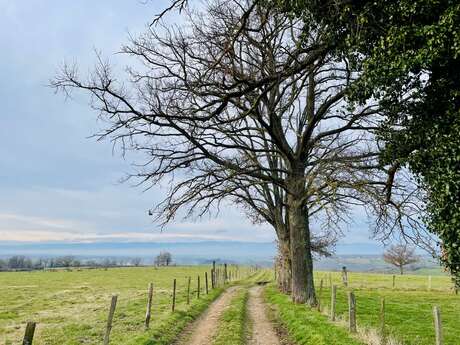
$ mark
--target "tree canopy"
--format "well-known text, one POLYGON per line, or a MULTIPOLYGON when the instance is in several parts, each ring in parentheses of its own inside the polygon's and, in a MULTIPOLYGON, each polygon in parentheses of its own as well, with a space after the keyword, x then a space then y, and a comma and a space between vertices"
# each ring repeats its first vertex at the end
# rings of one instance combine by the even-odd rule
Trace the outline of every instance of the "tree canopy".
POLYGON ((458 1, 410 0, 362 1, 357 0, 323 1, 274 0, 280 8, 294 16, 312 16, 328 25, 330 41, 336 43, 337 53, 348 55, 364 74, 362 81, 354 90, 352 97, 358 102, 372 98, 379 101, 388 117, 381 127, 380 134, 386 144, 381 157, 382 162, 393 165, 399 169, 407 166, 417 177, 419 186, 426 191, 426 213, 422 216, 427 228, 441 239, 441 260, 460 284, 460 80, 460 64, 459 60, 460 46, 460 5, 458 1))
POLYGON ((415 248, 409 246, 405 244, 401 244, 397 245, 394 245, 388 248, 383 255, 384 261, 395 266, 399 268, 401 276, 404 271, 404 266, 415 263, 419 261, 419 257, 415 253, 415 248))

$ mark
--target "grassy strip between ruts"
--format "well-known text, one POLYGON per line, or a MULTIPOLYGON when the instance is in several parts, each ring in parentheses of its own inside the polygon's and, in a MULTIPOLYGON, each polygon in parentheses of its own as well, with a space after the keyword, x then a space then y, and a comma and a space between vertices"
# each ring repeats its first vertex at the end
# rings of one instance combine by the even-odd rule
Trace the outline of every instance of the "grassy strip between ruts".
POLYGON ((223 290, 222 288, 211 290, 208 295, 204 295, 199 299, 194 300, 191 305, 187 310, 180 310, 176 311, 160 323, 155 324, 155 326, 141 336, 136 337, 133 341, 128 344, 133 345, 169 345, 173 343, 188 324, 194 320, 203 313, 212 302, 221 294, 223 290))
POLYGON ((244 288, 239 290, 232 300, 230 304, 221 317, 219 321, 219 326, 216 335, 213 340, 213 345, 244 345, 246 336, 247 312, 248 289, 244 288))
POLYGON ((295 305, 290 299, 290 297, 279 292, 273 285, 269 285, 265 290, 264 296, 266 300, 276 310, 276 318, 287 332, 292 341, 299 345, 362 345, 363 343, 356 339, 352 338, 344 328, 333 324, 328 321, 326 316, 322 315, 315 310, 311 310, 304 305, 295 305))

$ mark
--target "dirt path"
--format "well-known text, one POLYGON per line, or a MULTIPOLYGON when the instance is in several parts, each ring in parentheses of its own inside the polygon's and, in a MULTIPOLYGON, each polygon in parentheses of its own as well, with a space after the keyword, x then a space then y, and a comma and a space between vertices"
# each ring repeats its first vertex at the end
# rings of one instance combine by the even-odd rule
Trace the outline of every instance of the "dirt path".
POLYGON ((220 317, 225 310, 229 305, 238 288, 239 287, 231 287, 224 292, 218 299, 211 304, 205 313, 201 316, 187 328, 183 335, 176 344, 179 345, 210 345, 215 332, 218 327, 220 317))
POLYGON ((281 345, 280 340, 274 328, 272 323, 268 318, 266 314, 265 305, 262 296, 263 287, 259 286, 256 286, 251 288, 249 292, 248 311, 250 319, 252 323, 252 333, 248 342, 248 345, 281 345))

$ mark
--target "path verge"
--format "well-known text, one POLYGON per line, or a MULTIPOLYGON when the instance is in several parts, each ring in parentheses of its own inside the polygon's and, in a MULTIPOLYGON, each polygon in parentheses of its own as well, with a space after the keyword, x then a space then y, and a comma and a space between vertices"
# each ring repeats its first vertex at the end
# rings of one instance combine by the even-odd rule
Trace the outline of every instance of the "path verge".
POLYGON ((292 341, 299 345, 363 345, 364 343, 352 337, 346 330, 339 326, 333 324, 329 322, 326 316, 322 315, 315 310, 314 311, 302 304, 293 304, 289 296, 279 293, 274 286, 270 284, 265 291, 265 299, 275 311, 276 317, 281 325, 288 333, 292 341))

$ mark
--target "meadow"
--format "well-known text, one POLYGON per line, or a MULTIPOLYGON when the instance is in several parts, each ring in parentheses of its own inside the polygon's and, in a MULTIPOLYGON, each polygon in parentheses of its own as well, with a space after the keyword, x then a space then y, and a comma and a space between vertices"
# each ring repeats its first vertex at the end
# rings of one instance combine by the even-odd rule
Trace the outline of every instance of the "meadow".
MULTIPOLYGON (((337 286, 337 298, 336 311, 340 322, 344 324, 348 319, 348 291, 354 290, 357 305, 356 310, 357 323, 361 331, 375 337, 375 332, 380 326, 380 319, 379 312, 381 304, 381 298, 385 298, 385 320, 387 337, 398 343, 406 345, 430 345, 435 343, 435 337, 433 315, 433 306, 440 306, 441 312, 444 338, 445 344, 460 345, 460 296, 455 294, 449 276, 433 276, 411 275, 395 276, 395 285, 393 289, 393 275, 354 273, 349 274, 347 288, 343 285, 341 274, 337 272, 331 274, 332 284, 337 286)), ((324 315, 329 313, 331 300, 331 292, 328 272, 318 272, 316 276, 317 288, 323 279, 323 290, 317 289, 324 315)))
MULTIPOLYGON (((111 337, 111 344, 144 345, 169 345, 192 320, 196 319, 224 289, 218 288, 205 293, 204 271, 210 272, 209 266, 155 268, 151 267, 99 269, 45 272, 0 272, 0 344, 20 344, 27 319, 38 322, 34 342, 38 345, 53 345, 102 344, 111 296, 117 294, 118 300, 111 337), (145 330, 144 325, 147 297, 147 287, 151 281, 154 287, 151 325, 149 330, 145 330), (173 278, 177 281, 176 311, 171 313, 173 278), (191 303, 187 304, 187 278, 191 276, 191 303), (201 277, 201 297, 197 298, 197 276, 201 277)), ((395 285, 393 289, 393 275, 358 273, 348 273, 348 288, 343 285, 340 272, 316 272, 315 281, 322 308, 321 313, 301 305, 293 305, 289 297, 278 293, 273 284, 268 287, 265 294, 267 303, 272 307, 276 320, 281 324, 289 338, 296 344, 358 344, 371 343, 363 334, 373 335, 379 327, 380 297, 386 297, 386 330, 388 337, 403 345, 434 345, 434 333, 432 307, 437 304, 441 309, 445 345, 460 345, 460 336, 458 322, 460 318, 460 296, 453 294, 449 277, 413 275, 395 276, 395 285), (348 305, 346 293, 351 290, 355 291, 357 307, 357 321, 360 337, 351 336, 346 329, 348 305), (331 323, 327 317, 330 305, 331 285, 337 285, 337 322, 331 323)), ((232 283, 239 285, 239 292, 223 315, 217 333, 215 344, 243 344, 248 325, 246 314, 247 289, 257 281, 273 279, 273 271, 265 270, 247 279, 232 283)), ((248 269, 240 268, 241 276, 247 276, 248 269)))
POLYGON ((187 322, 198 316, 221 291, 221 289, 210 290, 210 295, 205 294, 204 271, 211 270, 209 266, 192 266, 190 267, 163 267, 119 268, 45 272, 0 272, 0 342, 16 344, 22 341, 26 320, 32 320, 38 322, 34 341, 36 345, 89 344, 102 343, 111 298, 112 294, 118 294, 118 300, 111 337, 111 344, 148 344, 151 338, 159 339, 156 344, 166 344, 178 334, 187 322), (150 282, 154 284, 151 326, 148 331, 144 331, 144 321, 146 309, 147 289, 150 282), (172 314, 171 309, 173 282, 174 277, 177 281, 176 313, 172 314), (188 276, 191 276, 191 304, 187 306, 186 297, 188 276), (196 297, 198 275, 201 275, 201 295, 199 301, 196 297))

